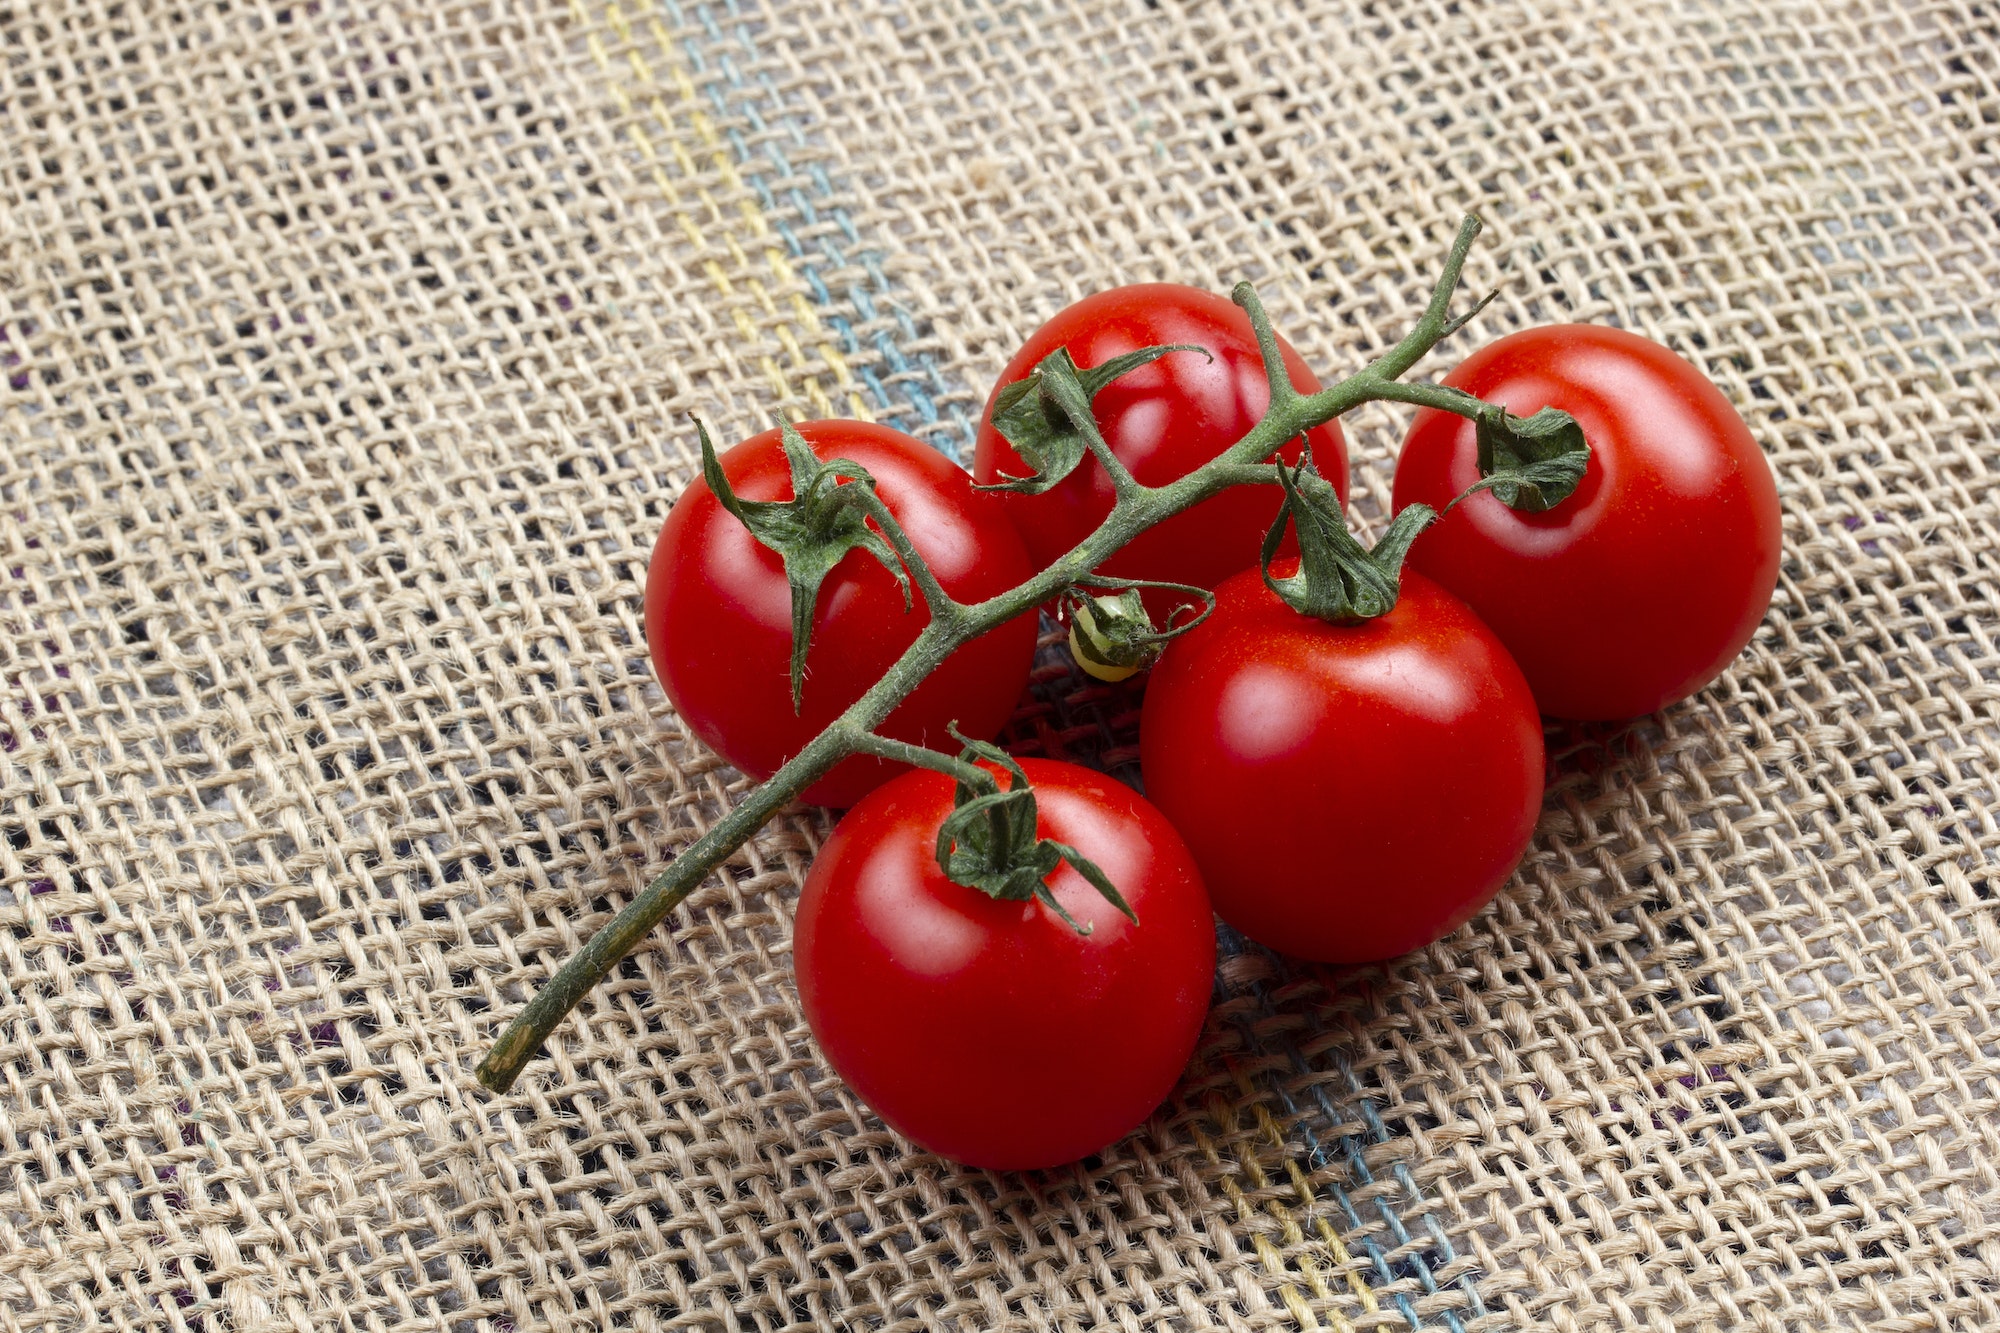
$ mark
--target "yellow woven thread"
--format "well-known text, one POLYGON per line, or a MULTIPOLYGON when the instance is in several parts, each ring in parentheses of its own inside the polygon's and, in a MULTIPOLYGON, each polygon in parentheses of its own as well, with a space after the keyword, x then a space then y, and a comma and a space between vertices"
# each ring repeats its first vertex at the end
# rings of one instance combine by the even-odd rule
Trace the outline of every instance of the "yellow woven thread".
MULTIPOLYGON (((1197 1146, 1211 1164, 1220 1169, 1220 1187, 1244 1222, 1253 1221, 1258 1209, 1237 1179, 1237 1172, 1248 1178, 1252 1192, 1267 1189, 1269 1179, 1253 1155, 1224 1160, 1214 1139, 1197 1124, 1190 1125, 1197 1146)), ((1293 1282, 1283 1279, 1289 1268, 1281 1252, 1262 1231, 1250 1232, 1252 1247, 1268 1270, 1279 1277, 1278 1297, 1301 1329, 1316 1330, 1324 1327, 1293 1282)), ((1272 1197, 1263 1210, 1277 1221, 1281 1234, 1289 1245, 1304 1247, 1306 1236, 1293 1211, 1281 1198, 1272 1197)), ((1335 1298, 1322 1266, 1302 1248, 1298 1272, 1313 1296, 1323 1303, 1335 1298)), ((1331 1226, 1321 1217, 1314 1231, 1331 1252, 1335 1265, 1346 1266, 1349 1255, 1331 1226)), ((1348 1284, 1366 1312, 1378 1310, 1376 1298, 1358 1272, 1349 1271, 1348 1284)), ((1282 1150, 1285 1146, 1282 1135, 1261 1106, 1257 1107, 1259 1136, 1282 1150)), ((1218 1096, 1208 1100, 1207 1111, 1217 1126, 1227 1131, 1233 1120, 1228 1103, 1218 1096)), ((1289 1163, 1294 1190, 1301 1204, 1312 1210, 1315 1198, 1302 1173, 1289 1163)), ((1351 1333, 1352 1323, 1337 1312, 1329 1312, 1334 1333, 1351 1333)), ((1248 1084, 1239 1073, 1238 1086, 1248 1084)))
MULTIPOLYGON (((770 321, 767 329, 795 366, 805 367, 814 355, 823 362, 849 417, 873 420, 854 375, 808 298, 791 261, 738 172, 727 142, 701 104, 690 71, 673 60, 673 37, 656 17, 650 29, 666 70, 656 70, 634 39, 631 27, 616 1, 605 6, 604 19, 627 54, 627 82, 580 0, 571 0, 572 15, 585 32, 590 56, 605 76, 630 140, 637 147, 659 192, 671 200, 691 191, 739 272, 749 271, 741 284, 770 321), (674 130, 676 119, 657 89, 665 81, 677 90, 679 108, 699 147, 736 201, 735 217, 771 274, 770 283, 755 273, 728 213, 701 179, 695 154, 674 130), (666 130, 664 152, 634 108, 641 102, 654 123, 666 130), (677 183, 666 168, 670 158, 684 179, 677 183), (788 296, 789 320, 782 314, 779 293, 788 296)), ((814 417, 839 415, 819 374, 807 372, 795 388, 777 357, 766 353, 756 358, 759 370, 780 400, 803 398, 814 417)), ((746 307, 731 300, 738 289, 721 263, 710 257, 700 267, 723 300, 746 346, 756 346, 765 340, 746 307)), ((702 249, 715 237, 704 234, 693 213, 680 212, 676 221, 692 246, 702 249)))
MULTIPOLYGON (((1294 1158, 1286 1157, 1286 1170, 1299 1203, 1313 1217, 1315 1232, 1331 1253, 1336 1267, 1347 1269, 1347 1283, 1365 1310, 1373 1314, 1378 1308, 1376 1297, 1358 1269, 1349 1267, 1350 1255, 1324 1211, 1319 1208, 1316 1196, 1305 1173, 1294 1158)), ((1263 1102, 1253 1102, 1253 1112, 1262 1138, 1282 1151, 1285 1147, 1285 1138, 1263 1102)), ((1238 1070, 1236 1082, 1247 1098, 1251 1095, 1249 1080, 1238 1070)), ((1254 1180, 1261 1184, 1261 1170, 1253 1160, 1247 1164, 1254 1180)))

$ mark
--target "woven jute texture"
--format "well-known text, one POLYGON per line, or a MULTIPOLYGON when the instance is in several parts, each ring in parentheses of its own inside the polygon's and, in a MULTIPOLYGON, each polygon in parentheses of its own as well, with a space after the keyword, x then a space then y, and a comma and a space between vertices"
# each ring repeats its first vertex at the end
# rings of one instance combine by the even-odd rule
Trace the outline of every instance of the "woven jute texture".
MULTIPOLYGON (((2000 32, 1985 0, 1754 0, 1740 5, 1441 0, 1017 3, 854 0, 363 5, 50 3, 0 12, 0 1292, 0 1328, 45 1330, 1555 1328, 1990 1329, 2000 1325, 2000 1010, 1996 350, 2000 32), (690 410, 733 439, 787 415, 876 415, 955 451, 1015 343, 1069 298, 1122 280, 1257 281, 1279 324, 1329 380, 1400 334, 1467 208, 1491 223, 1467 280, 1501 299, 1418 374, 1511 327, 1577 318, 1641 329, 1702 365, 1746 416, 1781 479, 1787 559, 1772 612, 1741 662, 1699 698, 1630 727, 1553 728, 1547 811, 1525 864, 1492 910, 1421 956, 1328 975, 1226 941, 1213 1020, 1182 1088, 1137 1135, 1074 1169, 1021 1177, 960 1171, 889 1134, 820 1062, 788 979, 791 910, 826 817, 795 810, 744 851, 592 998, 508 1098, 483 1096, 469 1074, 485 1044, 554 965, 744 787, 680 731, 644 660, 639 599, 650 540, 690 469, 690 410)), ((1136 689, 1085 690, 1053 651, 1013 734, 1023 748, 1129 765, 1136 689)), ((1402 415, 1384 408, 1352 417, 1361 518, 1379 522, 1402 415)))

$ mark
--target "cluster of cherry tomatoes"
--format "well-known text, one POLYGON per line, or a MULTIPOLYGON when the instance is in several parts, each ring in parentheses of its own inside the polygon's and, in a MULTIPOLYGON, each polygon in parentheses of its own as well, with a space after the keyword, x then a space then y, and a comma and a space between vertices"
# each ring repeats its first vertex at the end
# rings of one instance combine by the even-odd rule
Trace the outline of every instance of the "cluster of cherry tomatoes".
MULTIPOLYGON (((1274 487, 1236 486, 1145 532, 1100 567, 1104 574, 1214 589, 1213 614, 1170 645, 1150 676, 1140 721, 1145 797, 1097 772, 1054 761, 1018 761, 1037 798, 1041 831, 1097 864, 1129 912, 1064 861, 1047 875, 1048 898, 995 898, 946 877, 938 832, 954 809, 954 779, 868 757, 847 758, 804 794, 848 811, 815 862, 797 912, 794 960, 805 1014, 830 1064, 885 1121, 924 1147, 992 1169, 1050 1166, 1099 1150, 1141 1122, 1172 1088, 1196 1043, 1212 990, 1213 913, 1277 951, 1330 964, 1394 957, 1448 934, 1487 903, 1520 861, 1543 803, 1542 717, 1615 720, 1649 713, 1702 689, 1743 649, 1769 605, 1780 558, 1779 506, 1769 466, 1730 403, 1694 367, 1655 343, 1607 327, 1557 326, 1518 332, 1471 355, 1445 383, 1522 416, 1553 405, 1580 423, 1591 457, 1573 495, 1540 513, 1512 507, 1492 492, 1469 495, 1414 543, 1393 610, 1357 624, 1312 620, 1278 597, 1259 557, 1282 500, 1274 487)), ((885 561, 850 552, 820 588, 800 706, 790 695, 791 595, 783 563, 697 481, 672 509, 649 569, 645 624, 656 670, 685 724, 744 773, 766 778, 876 683, 929 621, 885 561)), ((1000 380, 1017 382, 1060 347, 1086 369, 1148 345, 1192 344, 1210 355, 1170 354, 1112 381, 1091 403, 1104 440, 1141 484, 1167 484, 1218 456, 1264 416, 1268 383, 1247 316, 1224 298, 1177 286, 1146 284, 1085 298, 1035 333, 1000 380)), ((977 488, 1028 470, 991 423, 991 403, 971 474, 909 437, 874 424, 823 420, 798 427, 818 458, 858 462, 947 593, 968 605, 1012 589, 1085 539, 1113 508, 1113 484, 1093 458, 1039 495, 977 488)), ((882 734, 942 748, 951 723, 971 738, 996 736, 1025 690, 1037 629, 1032 612, 959 649, 893 712, 882 734)), ((1472 422, 1432 409, 1419 410, 1396 467, 1393 503, 1442 509, 1482 479, 1472 422)), ((744 500, 788 500, 793 476, 775 430, 722 454, 728 485, 744 500)), ((1332 422, 1302 441, 1319 473, 1347 498, 1347 447, 1332 422)), ((1295 388, 1320 387, 1293 348, 1280 345, 1295 388)), ((1164 620, 1172 595, 1149 590, 1148 609, 1164 620)))

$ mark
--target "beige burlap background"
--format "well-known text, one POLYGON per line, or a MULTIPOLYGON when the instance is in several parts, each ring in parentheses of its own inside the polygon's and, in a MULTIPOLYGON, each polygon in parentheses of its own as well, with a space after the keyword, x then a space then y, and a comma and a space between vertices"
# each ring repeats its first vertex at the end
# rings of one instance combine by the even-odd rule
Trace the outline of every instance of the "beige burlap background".
MULTIPOLYGON (((0 1327, 11 1329, 574 1329, 1989 1328, 2000 1326, 2000 930, 1996 930, 1996 233, 2000 34, 1984 0, 1754 0, 1740 5, 1407 0, 1211 3, 854 3, 130 4, 93 0, 0 18, 0 1327), (872 413, 954 446, 1016 341, 1069 298, 1118 280, 1259 281, 1279 323, 1329 379, 1402 331, 1465 208, 1493 224, 1468 279, 1506 294, 1425 370, 1512 326, 1573 317, 1638 327, 1700 362, 1748 417, 1782 481, 1788 561, 1753 649, 1704 696, 1631 729, 1551 730, 1558 771, 1533 851, 1495 909, 1419 958, 1332 978, 1232 949, 1209 1033, 1182 1090, 1138 1136, 1075 1170, 1021 1178, 960 1172, 886 1133, 820 1064, 787 979, 790 910, 824 821, 806 810, 770 829, 592 1000, 510 1098, 482 1096, 469 1068, 534 983, 741 787, 676 729, 640 647, 642 560, 689 463, 688 410, 734 437, 789 414, 872 413)), ((1133 694, 1084 692, 1053 662, 1016 735, 1043 750, 1126 757, 1133 694)), ((1363 515, 1379 516, 1402 416, 1385 408, 1353 419, 1363 515)))

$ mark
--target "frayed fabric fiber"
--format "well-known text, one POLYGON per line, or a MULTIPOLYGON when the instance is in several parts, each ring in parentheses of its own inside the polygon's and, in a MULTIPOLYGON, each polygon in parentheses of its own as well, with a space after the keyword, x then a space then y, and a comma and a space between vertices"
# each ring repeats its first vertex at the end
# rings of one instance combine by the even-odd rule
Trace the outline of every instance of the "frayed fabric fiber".
MULTIPOLYGON (((1981 1330, 2000 1327, 2000 488, 2000 17, 1974 1, 1084 0, 513 0, 425 5, 77 0, 0 13, 0 1233, 0 1325, 10 1330, 585 1330, 1981 1330), (1535 323, 1610 322, 1661 341, 1703 368, 1745 417, 1779 478, 1786 548, 1777 596, 1751 647, 1698 697, 1630 725, 1549 725, 1550 791, 1531 850, 1492 908, 1422 953, 1367 969, 1313 969, 1225 935, 1210 1023, 1181 1086, 1137 1133, 1071 1169, 1013 1176, 960 1169, 887 1131, 823 1064, 789 981, 792 910, 829 816, 797 807, 746 846, 576 1012, 509 1095, 483 1093, 472 1065, 549 972, 748 787, 681 728, 651 675, 640 621, 645 562, 668 505, 699 469, 691 412, 722 442, 804 415, 875 418, 964 457, 995 375, 1030 332, 1069 301, 1119 282, 1256 283, 1278 327, 1329 383, 1403 334, 1466 211, 1487 221, 1460 299, 1499 298, 1414 372, 1435 378, 1478 343, 1535 323)), ((1134 777, 1140 683, 1083 678, 1050 633, 1009 742, 1134 777)), ((1405 412, 1376 404, 1347 418, 1358 520, 1380 529, 1405 412)))

